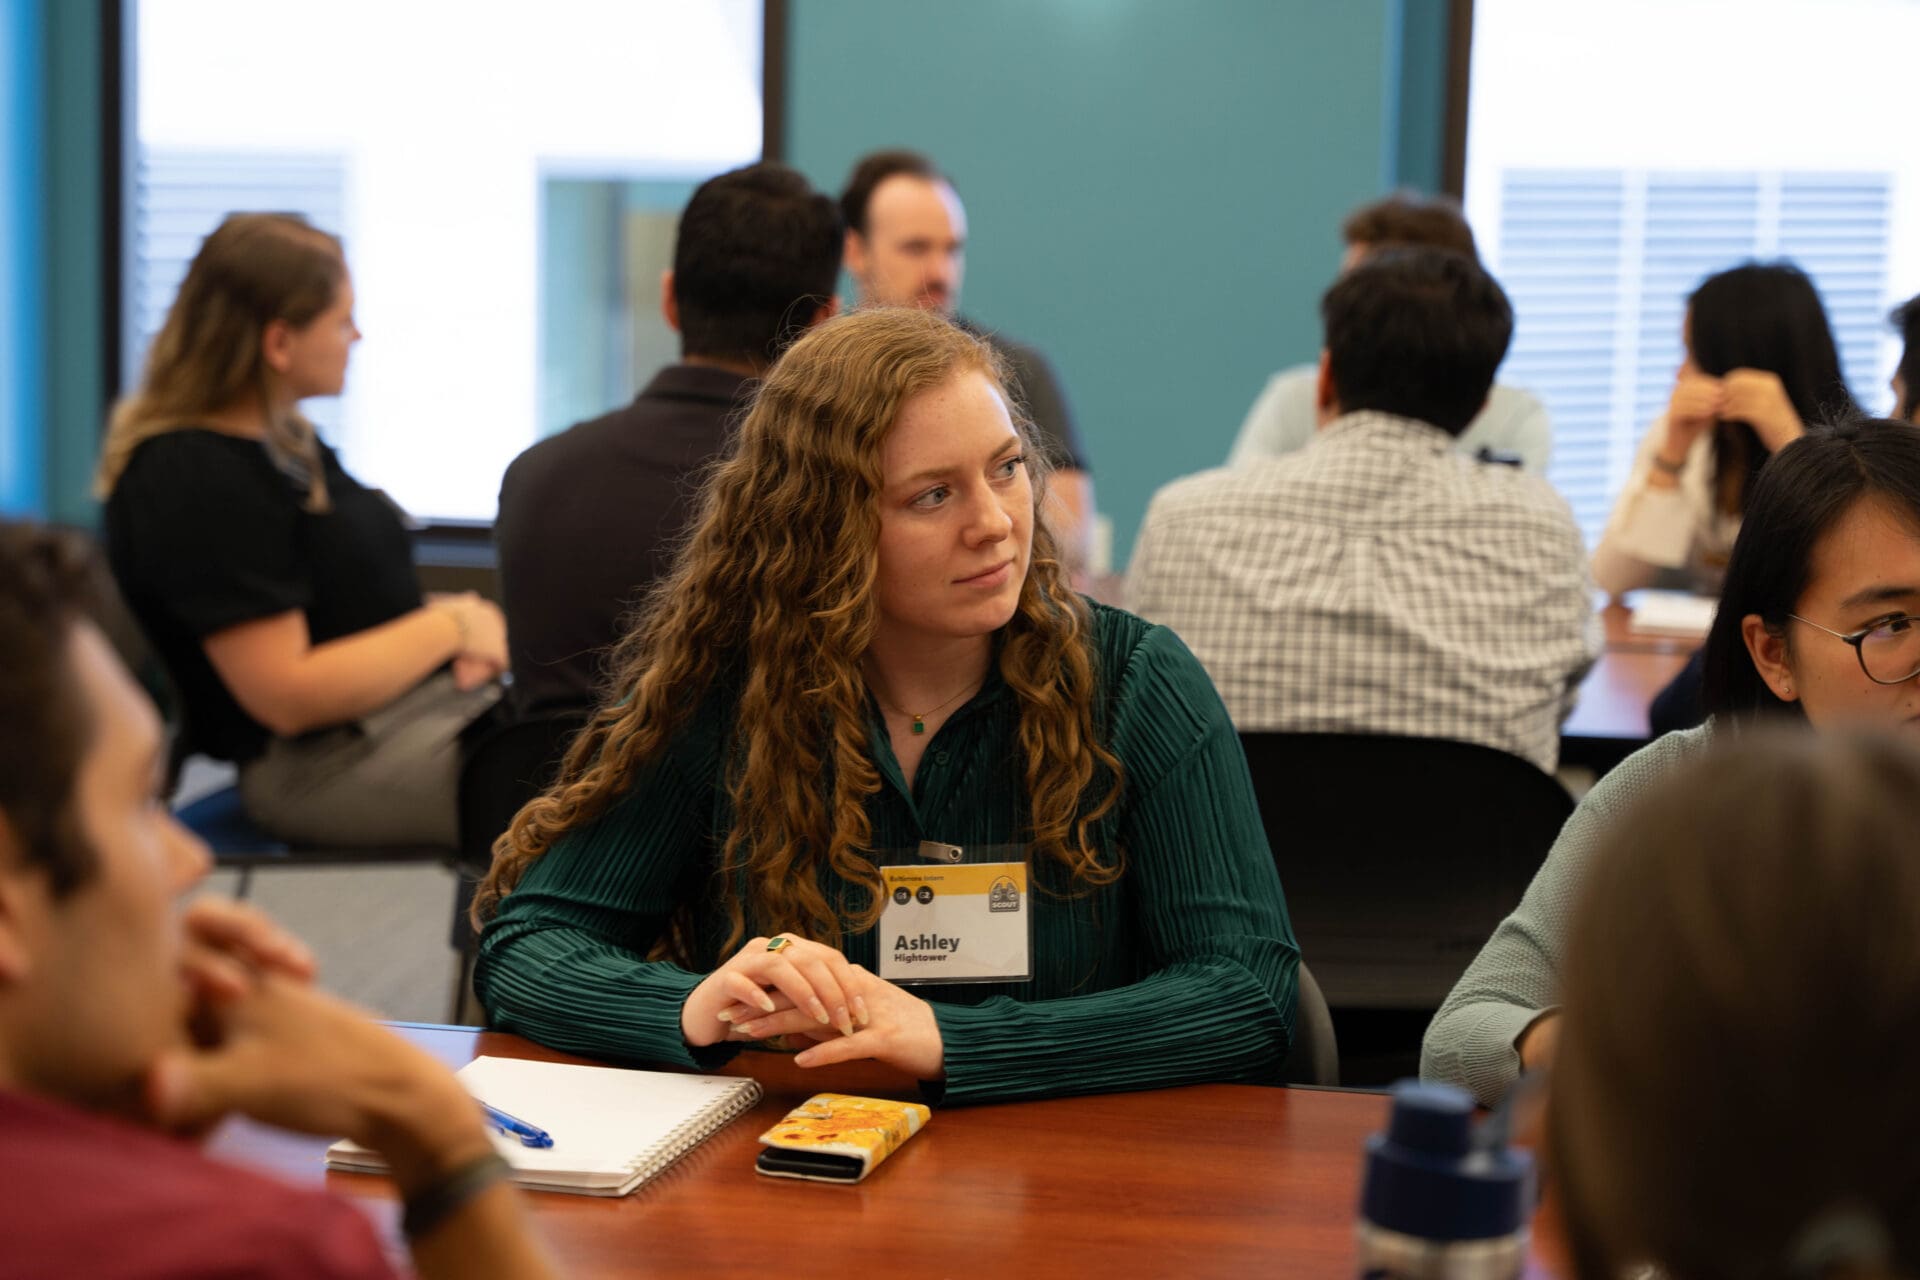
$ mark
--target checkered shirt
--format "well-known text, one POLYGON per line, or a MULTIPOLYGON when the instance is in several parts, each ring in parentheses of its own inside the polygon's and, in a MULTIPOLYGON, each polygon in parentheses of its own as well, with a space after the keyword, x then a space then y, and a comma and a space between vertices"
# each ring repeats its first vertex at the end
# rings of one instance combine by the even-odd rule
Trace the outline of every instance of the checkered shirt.
POLYGON ((1459 455, 1447 434, 1423 422, 1364 411, 1339 418, 1300 452, 1234 470, 1205 472, 1166 485, 1152 501, 1131 560, 1127 602, 1134 611, 1177 632, 1205 665, 1239 730, 1392 734, 1468 741, 1510 752, 1552 772, 1558 759, 1559 727, 1601 642, 1582 537, 1564 501, 1539 477, 1459 455))

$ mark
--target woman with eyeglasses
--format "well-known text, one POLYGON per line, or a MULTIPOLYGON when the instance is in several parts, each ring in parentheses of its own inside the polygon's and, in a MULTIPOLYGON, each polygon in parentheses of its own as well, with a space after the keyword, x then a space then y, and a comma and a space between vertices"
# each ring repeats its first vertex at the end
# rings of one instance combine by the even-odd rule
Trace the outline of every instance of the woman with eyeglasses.
POLYGON ((1662 736, 1607 774, 1576 809, 1518 907, 1500 926, 1442 1006, 1424 1040, 1422 1076, 1462 1084, 1487 1104, 1501 1098, 1523 1070, 1547 1061, 1557 1038, 1558 977, 1568 917, 1588 864, 1620 812, 1660 778, 1721 738, 1770 722, 1807 725, 1818 731, 1851 724, 1907 732, 1920 728, 1920 553, 1920 434, 1909 423, 1861 418, 1838 426, 1814 429, 1781 450, 1756 479, 1743 527, 1732 551, 1719 609, 1704 651, 1705 726, 1662 736))

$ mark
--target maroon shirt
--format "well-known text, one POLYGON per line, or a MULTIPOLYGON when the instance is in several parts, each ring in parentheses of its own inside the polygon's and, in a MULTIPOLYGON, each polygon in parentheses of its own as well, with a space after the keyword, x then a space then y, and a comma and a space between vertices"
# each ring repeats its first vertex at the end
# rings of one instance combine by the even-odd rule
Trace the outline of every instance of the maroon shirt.
POLYGON ((45 1099, 0 1091, 0 1274, 14 1280, 60 1277, 266 1277, 270 1280, 331 1280, 396 1276, 366 1218, 345 1202, 213 1161, 187 1143, 45 1099))

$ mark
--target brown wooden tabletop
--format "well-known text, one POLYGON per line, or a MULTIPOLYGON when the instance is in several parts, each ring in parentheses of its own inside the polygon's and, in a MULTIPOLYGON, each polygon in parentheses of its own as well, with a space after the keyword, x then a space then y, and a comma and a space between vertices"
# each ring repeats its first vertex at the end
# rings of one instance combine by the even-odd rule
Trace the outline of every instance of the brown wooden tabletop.
POLYGON ((1562 738, 1643 743, 1651 737, 1647 710, 1654 696, 1679 673, 1701 641, 1699 637, 1631 632, 1629 610, 1617 604, 1601 610, 1607 637, 1602 654, 1581 684, 1574 710, 1562 727, 1562 738))
MULTIPOLYGON (((945 1110, 861 1185, 843 1186, 766 1178, 753 1172, 758 1133, 820 1089, 886 1096, 914 1097, 910 1081, 874 1063, 808 1074, 777 1053, 747 1052, 728 1069, 760 1080, 767 1095, 756 1108, 629 1197, 616 1199, 529 1192, 538 1223, 568 1275, 941 1274, 977 1278, 1017 1275, 1351 1277, 1355 1270, 1354 1224, 1364 1138, 1384 1124, 1388 1100, 1376 1094, 1223 1085, 945 1110)), ((215 1136, 214 1153, 364 1202, 382 1229, 394 1234, 396 1207, 384 1178, 323 1171, 324 1140, 293 1137, 235 1121, 215 1136)), ((407 1025, 400 1031, 455 1066, 480 1053, 572 1061, 512 1035, 407 1025)))

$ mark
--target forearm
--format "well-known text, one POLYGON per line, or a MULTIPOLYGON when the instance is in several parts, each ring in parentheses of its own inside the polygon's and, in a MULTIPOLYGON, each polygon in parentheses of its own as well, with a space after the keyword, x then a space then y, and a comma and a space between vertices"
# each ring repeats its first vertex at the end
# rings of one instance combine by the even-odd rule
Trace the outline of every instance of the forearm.
POLYGON ((702 977, 670 963, 647 961, 584 930, 560 927, 534 928, 509 924, 488 935, 475 969, 475 990, 496 1025, 546 1045, 589 1056, 711 1069, 727 1062, 738 1049, 724 1042, 697 1050, 686 1043, 681 1027, 681 1010, 702 977))
POLYGON ((462 1278, 517 1280, 538 1280, 559 1274, 538 1239, 518 1190, 504 1180, 479 1194, 436 1226, 411 1241, 411 1255, 417 1274, 424 1280, 456 1280, 462 1278))
POLYGON ((1658 576, 1658 567, 1624 554, 1609 546, 1603 541, 1595 551, 1592 561, 1592 569, 1596 584, 1613 600, 1619 600, 1628 592, 1651 584, 1658 576))
POLYGON ((1242 959, 1222 954, 1172 965, 1127 986, 1093 994, 1027 1004, 1001 997, 973 1006, 934 1004, 946 1056, 942 1102, 956 1104, 1157 1088, 1209 1082, 1277 1083, 1291 1041, 1298 953, 1290 944, 1263 938, 1223 939, 1242 959))
POLYGON ((1656 581, 1662 570, 1685 567, 1695 535, 1697 495, 1681 483, 1684 468, 1700 465, 1692 459, 1697 440, 1672 438, 1664 417, 1649 431, 1592 556, 1592 573, 1598 585, 1614 597, 1656 581))
MULTIPOLYGON (((369 1144, 386 1158, 403 1199, 412 1202, 495 1150, 473 1101, 453 1079, 438 1069, 423 1070, 411 1086, 385 1090, 369 1107, 375 1118, 369 1144)), ((413 1262, 423 1280, 460 1277, 531 1277, 535 1280, 556 1274, 543 1249, 539 1247, 518 1191, 504 1178, 462 1202, 409 1241, 413 1262)))
POLYGON ((1616 599, 1628 591, 1654 583, 1663 570, 1685 566, 1693 536, 1693 517, 1686 494, 1678 489, 1656 489, 1643 479, 1630 485, 1592 554, 1591 571, 1596 584, 1616 599))
POLYGON ((1541 1012, 1557 1004, 1557 972, 1538 935, 1555 927, 1541 922, 1541 895, 1530 889, 1516 913, 1503 921, 1442 1004, 1422 1041, 1421 1078, 1449 1082, 1468 1089, 1485 1106, 1499 1103, 1518 1077, 1522 1065, 1514 1041, 1541 1012))
POLYGON ((462 630, 450 612, 428 605, 377 626, 312 647, 295 660, 276 686, 253 699, 264 704, 257 708, 241 698, 249 713, 283 737, 356 720, 387 705, 461 652, 462 630))
POLYGON ((1495 1106, 1504 1098, 1520 1075, 1521 1061, 1515 1044, 1518 1038, 1548 1006, 1535 1007, 1506 1000, 1457 1001, 1450 999, 1431 1023, 1422 1043, 1420 1078, 1448 1083, 1467 1089, 1482 1105, 1495 1106))

